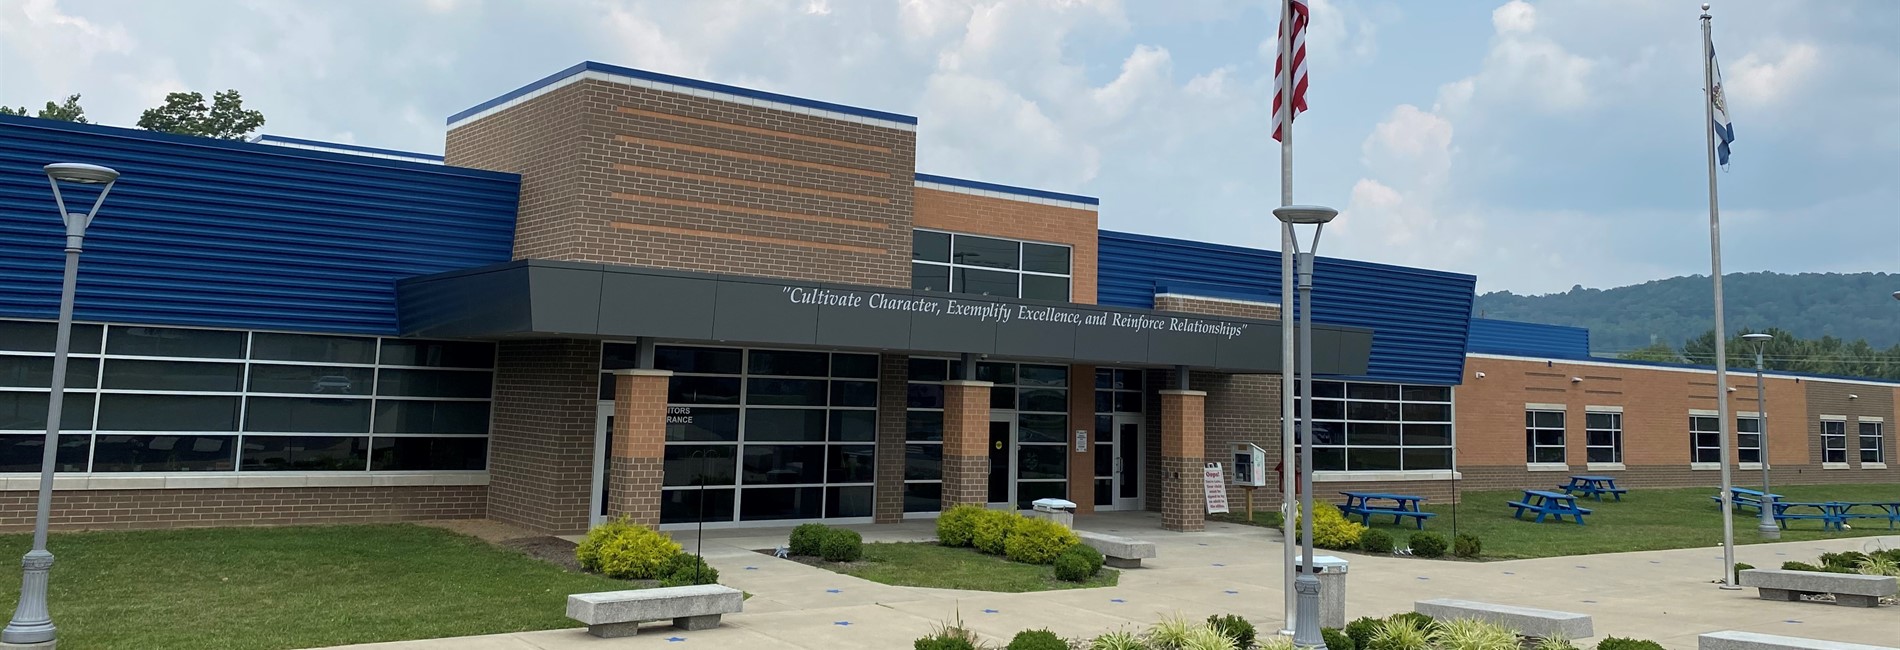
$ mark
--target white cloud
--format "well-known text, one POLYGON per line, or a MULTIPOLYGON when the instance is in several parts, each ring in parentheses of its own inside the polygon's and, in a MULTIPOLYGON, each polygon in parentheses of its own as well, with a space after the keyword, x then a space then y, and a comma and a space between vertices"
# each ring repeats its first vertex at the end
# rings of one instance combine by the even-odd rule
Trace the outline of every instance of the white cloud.
POLYGON ((1493 11, 1492 20, 1495 29, 1498 34, 1507 34, 1530 33, 1536 28, 1536 12, 1533 6, 1522 0, 1512 0, 1493 11))
POLYGON ((1821 55, 1817 46, 1809 43, 1792 43, 1774 47, 1772 54, 1758 50, 1749 52, 1723 71, 1725 90, 1733 97, 1753 106, 1770 106, 1796 95, 1811 74, 1820 64, 1821 55))

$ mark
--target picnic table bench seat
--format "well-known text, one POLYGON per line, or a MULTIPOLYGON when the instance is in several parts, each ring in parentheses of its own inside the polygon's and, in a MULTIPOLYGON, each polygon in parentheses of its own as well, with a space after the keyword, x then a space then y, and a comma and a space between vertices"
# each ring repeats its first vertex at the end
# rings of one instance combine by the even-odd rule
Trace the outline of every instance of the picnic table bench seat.
POLYGON ((1583 515, 1592 514, 1592 510, 1577 506, 1575 502, 1576 497, 1568 494, 1526 489, 1522 500, 1507 502, 1507 507, 1515 508, 1513 518, 1520 518, 1527 510, 1537 514, 1535 523, 1542 523, 1546 517, 1554 515, 1560 523, 1565 516, 1572 516, 1578 525, 1584 525, 1583 515))

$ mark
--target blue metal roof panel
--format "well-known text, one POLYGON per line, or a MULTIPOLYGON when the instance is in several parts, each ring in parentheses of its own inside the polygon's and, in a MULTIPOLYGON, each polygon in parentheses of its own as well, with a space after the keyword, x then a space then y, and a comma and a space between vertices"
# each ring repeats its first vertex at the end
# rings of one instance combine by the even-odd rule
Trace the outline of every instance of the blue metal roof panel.
MULTIPOLYGON (((41 165, 57 161, 78 161, 112 166, 123 174, 87 234, 75 311, 80 320, 285 330, 387 334, 397 333, 393 283, 400 278, 507 261, 511 256, 519 178, 512 174, 312 150, 16 117, 0 117, 0 260, 0 317, 56 318, 62 261, 62 230, 41 165)), ((68 206, 90 205, 93 193, 67 191, 68 206)))
POLYGON ((251 139, 250 142, 269 144, 278 143, 316 147, 368 154, 420 159, 440 162, 445 158, 441 155, 413 152, 350 144, 329 142, 269 134, 263 134, 251 139))
POLYGON ((1556 356, 1568 358, 1587 358, 1589 354, 1589 331, 1585 328, 1492 319, 1472 318, 1467 346, 1468 352, 1533 356, 1556 356))
POLYGON ((1091 205, 1099 205, 1099 199, 1095 197, 1061 193, 1051 191, 1005 185, 931 174, 917 173, 913 175, 917 182, 933 183, 965 188, 1056 200, 1076 202, 1091 205))
POLYGON ((731 95, 859 116, 913 125, 917 124, 917 118, 912 116, 786 95, 590 61, 585 61, 450 116, 445 122, 450 124, 577 75, 592 72, 616 75, 731 95))
MULTIPOLYGON (((1314 321, 1374 329, 1374 336, 1368 375, 1343 379, 1446 385, 1461 383, 1469 318, 1475 287, 1475 276, 1431 270, 1324 257, 1315 260, 1314 321)), ((1279 303, 1280 256, 1273 251, 1121 232, 1100 231, 1098 257, 1098 302, 1105 305, 1152 308, 1155 294, 1165 292, 1279 303)))

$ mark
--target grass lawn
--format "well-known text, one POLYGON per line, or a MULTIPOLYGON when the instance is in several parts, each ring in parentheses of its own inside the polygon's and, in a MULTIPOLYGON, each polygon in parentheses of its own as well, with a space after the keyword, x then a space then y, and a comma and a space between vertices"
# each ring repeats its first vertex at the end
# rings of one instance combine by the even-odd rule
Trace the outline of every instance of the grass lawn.
POLYGON ((1118 571, 1105 567, 1092 579, 1079 583, 1056 579, 1052 566, 1017 563, 998 556, 985 555, 972 549, 944 547, 932 542, 865 544, 863 558, 858 562, 841 564, 817 562, 813 565, 864 579, 889 585, 1005 592, 1025 592, 1115 586, 1118 580, 1118 571))
MULTIPOLYGON (((1523 520, 1514 519, 1506 502, 1521 500, 1522 490, 1467 492, 1455 515, 1452 506, 1426 504, 1425 510, 1439 515, 1426 524, 1426 529, 1450 536, 1455 532, 1476 534, 1483 542, 1483 557, 1490 559, 1534 558, 1616 552, 1718 546, 1723 538, 1719 505, 1708 498, 1717 491, 1713 488, 1681 488, 1677 489, 1634 489, 1619 503, 1609 496, 1601 504, 1592 499, 1579 499, 1579 505, 1593 511, 1580 527, 1573 522, 1533 524, 1534 515, 1526 514, 1523 520)), ((1773 491, 1792 501, 1889 501, 1900 497, 1900 484, 1776 486, 1773 491)), ((1778 541, 1800 541, 1846 537, 1900 534, 1889 530, 1884 520, 1849 520, 1850 529, 1843 532, 1821 531, 1819 520, 1791 521, 1778 541)), ((1752 511, 1737 511, 1734 522, 1736 544, 1762 543, 1755 530, 1760 517, 1752 511)), ((1388 531, 1402 548, 1415 527, 1409 520, 1404 525, 1392 525, 1390 518, 1373 518, 1371 527, 1388 531)), ((1278 514, 1255 511, 1256 525, 1277 525, 1278 514)), ((1239 515, 1224 520, 1246 523, 1239 515)))
MULTIPOLYGON (((50 606, 64 648, 211 649, 293 648, 573 627, 563 613, 567 594, 630 588, 627 583, 588 574, 575 573, 471 537, 413 524, 71 533, 52 535, 48 547, 58 558, 51 577, 50 606)), ((18 569, 0 575, 1 604, 10 613, 18 597, 18 569)), ((17 558, 31 546, 29 535, 0 535, 0 555, 17 558)))

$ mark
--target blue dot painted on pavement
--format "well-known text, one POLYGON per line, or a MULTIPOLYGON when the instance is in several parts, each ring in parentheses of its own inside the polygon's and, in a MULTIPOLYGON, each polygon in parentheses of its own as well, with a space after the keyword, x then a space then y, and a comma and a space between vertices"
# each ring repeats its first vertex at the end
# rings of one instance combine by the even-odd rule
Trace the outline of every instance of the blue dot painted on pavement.
POLYGON ((1784 620, 1784 623, 1793 624, 1801 624, 1803 621, 1793 619, 1784 620))
POLYGON ((1202 546, 1204 547, 1209 545, 1206 543, 1197 543, 1197 546, 1202 546))
POLYGON ((984 609, 981 613, 988 614, 997 614, 1001 612, 995 609, 984 609))
POLYGON ((1776 555, 1781 556, 1785 556, 1788 555, 1784 552, 1776 552, 1776 555))
POLYGON ((848 621, 835 621, 833 626, 848 626, 852 624, 848 621))
POLYGON ((688 639, 681 637, 674 636, 676 637, 670 637, 666 639, 667 642, 672 643, 684 642, 688 639))
POLYGON ((1589 567, 1585 565, 1575 565, 1575 568, 1582 569, 1588 569, 1589 567))
POLYGON ((1108 602, 1115 603, 1126 603, 1125 599, 1116 598, 1111 600, 1108 602))
POLYGON ((1222 563, 1213 563, 1212 566, 1215 567, 1223 567, 1226 565, 1222 563))
POLYGON ((842 590, 833 588, 834 589, 827 589, 825 593, 836 594, 841 593, 842 590))
POLYGON ((1654 564, 1662 564, 1662 562, 1658 560, 1650 560, 1649 563, 1654 564))
POLYGON ((1515 572, 1509 571, 1504 571, 1503 574, 1506 575, 1515 575, 1515 572))
POLYGON ((1430 580, 1430 578, 1429 577, 1421 576, 1417 576, 1418 581, 1419 580, 1430 580))
POLYGON ((1241 593, 1236 590, 1225 590, 1224 593, 1230 595, 1237 595, 1241 593))
POLYGON ((1584 599, 1586 600, 1581 600, 1582 603, 1587 603, 1594 604, 1598 602, 1596 600, 1592 600, 1584 599))
POLYGON ((758 570, 758 567, 754 566, 747 566, 742 568, 744 569, 742 570, 753 571, 758 570))

